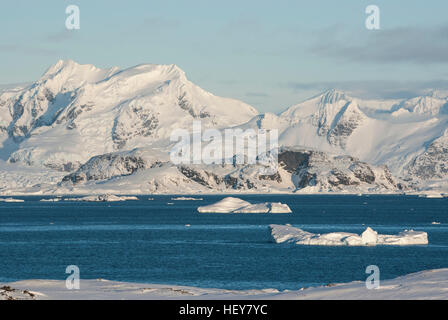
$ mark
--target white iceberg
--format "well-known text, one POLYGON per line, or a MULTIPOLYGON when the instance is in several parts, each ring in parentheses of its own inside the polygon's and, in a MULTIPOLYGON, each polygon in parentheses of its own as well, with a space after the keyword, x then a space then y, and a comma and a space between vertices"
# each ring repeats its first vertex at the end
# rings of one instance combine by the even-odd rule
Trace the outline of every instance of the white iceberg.
POLYGON ((61 198, 53 198, 49 199, 41 199, 40 202, 57 202, 61 200, 61 198))
POLYGON ((444 195, 438 192, 435 192, 431 191, 429 192, 422 193, 418 196, 420 197, 431 198, 444 198, 444 195))
POLYGON ((269 204, 267 203, 260 203, 256 204, 251 204, 249 205, 234 211, 232 212, 235 213, 268 213, 270 210, 269 204))
POLYGON ((198 212, 203 213, 290 213, 292 212, 288 205, 280 203, 273 203, 267 202, 263 203, 251 204, 250 202, 237 198, 231 197, 227 197, 211 205, 198 207, 198 212))
POLYGON ((21 199, 7 198, 0 198, 0 202, 23 202, 25 201, 21 199))
POLYGON ((171 198, 171 200, 176 201, 200 201, 204 199, 202 198, 186 197, 178 197, 174 198, 171 198))
POLYGON ((271 206, 270 213, 292 213, 292 212, 288 205, 278 202, 273 202, 275 203, 270 203, 271 206))
POLYGON ((114 202, 121 201, 134 200, 138 200, 138 198, 134 196, 119 196, 107 194, 103 195, 97 195, 87 196, 79 198, 66 198, 63 200, 68 201, 77 201, 96 202, 114 202))
POLYGON ((360 235, 354 233, 340 232, 336 232, 324 234, 316 234, 308 232, 298 228, 286 225, 270 225, 271 235, 273 239, 276 243, 292 243, 302 245, 342 246, 363 246, 386 245, 421 245, 428 244, 428 237, 426 232, 420 231, 406 230, 401 232, 397 235, 382 235, 373 230, 369 227, 360 235))
POLYGON ((248 202, 238 198, 230 197, 228 197, 221 200, 216 203, 210 205, 198 207, 198 212, 203 213, 229 213, 234 212, 234 211, 251 205, 252 204, 248 202))

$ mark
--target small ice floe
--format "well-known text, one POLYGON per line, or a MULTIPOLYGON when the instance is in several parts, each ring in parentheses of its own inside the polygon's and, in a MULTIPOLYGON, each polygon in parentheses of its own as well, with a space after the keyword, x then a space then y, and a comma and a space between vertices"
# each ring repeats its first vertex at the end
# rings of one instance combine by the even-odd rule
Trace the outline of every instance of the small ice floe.
POLYGON ((167 205, 174 205, 174 203, 170 202, 168 202, 167 205))
POLYGON ((104 194, 106 195, 97 195, 87 196, 79 198, 66 198, 63 200, 68 201, 77 201, 96 202, 113 202, 122 201, 135 200, 139 200, 137 197, 133 196, 119 196, 108 194, 104 194))
POLYGON ((280 203, 273 203, 269 202, 253 204, 238 198, 228 197, 221 200, 216 203, 210 205, 198 207, 198 212, 203 213, 290 213, 292 212, 288 205, 280 203))
POLYGON ((54 198, 50 199, 41 199, 40 202, 57 202, 61 200, 61 198, 54 198))
POLYGON ((191 227, 191 225, 189 224, 185 224, 185 227, 191 227))
POLYGON ((369 227, 360 235, 354 233, 340 232, 336 232, 324 234, 314 234, 295 227, 280 225, 270 225, 271 235, 273 239, 276 243, 292 243, 300 245, 342 246, 364 246, 387 245, 421 245, 428 244, 427 232, 408 230, 403 231, 396 235, 385 235, 379 234, 369 227))
POLYGON ((178 197, 174 198, 171 198, 171 200, 176 201, 201 201, 204 199, 202 198, 186 197, 178 197))
POLYGON ((151 201, 155 199, 153 198, 148 198, 147 200, 151 201))
POLYGON ((427 193, 423 193, 419 195, 420 197, 431 198, 441 198, 445 197, 440 193, 436 192, 425 192, 427 193))
POLYGON ((13 203, 15 202, 19 203, 20 202, 24 202, 24 200, 22 199, 6 198, 0 198, 0 202, 9 202, 13 203))
POLYGON ((442 223, 434 221, 430 224, 435 225, 439 225, 442 223))

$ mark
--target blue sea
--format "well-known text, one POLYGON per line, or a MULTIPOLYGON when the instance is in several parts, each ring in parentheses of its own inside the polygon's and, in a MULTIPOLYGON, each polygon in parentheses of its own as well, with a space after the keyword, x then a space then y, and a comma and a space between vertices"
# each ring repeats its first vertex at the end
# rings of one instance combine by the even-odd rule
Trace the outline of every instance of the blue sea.
POLYGON ((65 269, 69 265, 78 265, 82 279, 94 279, 101 278, 120 281, 196 286, 209 288, 246 289, 274 288, 282 290, 367 279, 365 268, 370 265, 378 265, 382 280, 428 269, 448 267, 448 199, 430 199, 408 196, 276 195, 242 195, 238 197, 251 202, 273 201, 287 203, 294 214, 200 214, 195 210, 199 206, 213 203, 225 197, 221 196, 200 196, 204 201, 173 201, 171 196, 138 196, 141 200, 135 201, 100 203, 64 201, 52 203, 39 201, 43 197, 15 197, 26 200, 22 203, 0 203, 0 283, 28 279, 66 279, 65 269), (361 233, 368 225, 380 233, 395 234, 405 229, 427 231, 430 245, 416 246, 335 247, 276 244, 271 240, 268 224, 288 224, 316 233, 340 231, 361 233))

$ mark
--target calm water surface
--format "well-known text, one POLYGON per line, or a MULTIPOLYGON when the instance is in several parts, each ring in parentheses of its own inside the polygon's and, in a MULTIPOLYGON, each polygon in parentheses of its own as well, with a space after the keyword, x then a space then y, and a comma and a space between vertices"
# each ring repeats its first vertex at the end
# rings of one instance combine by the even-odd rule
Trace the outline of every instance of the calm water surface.
POLYGON ((238 197, 253 202, 278 201, 289 204, 294 214, 263 215, 259 214, 198 214, 196 207, 219 201, 224 196, 201 196, 204 201, 173 201, 170 196, 138 196, 143 200, 112 203, 87 203, 64 201, 54 203, 40 202, 41 197, 16 197, 26 199, 24 203, 0 203, 0 282, 30 279, 66 279, 65 268, 69 265, 78 265, 83 279, 102 278, 121 281, 173 284, 232 289, 247 289, 276 288, 281 290, 366 279, 365 268, 369 265, 378 265, 381 271, 381 280, 427 269, 448 267, 448 199, 427 199, 414 196, 341 196, 315 195, 306 196, 286 195, 252 195, 238 197), (428 233, 430 244, 425 246, 331 247, 276 244, 271 241, 268 225, 273 223, 293 225, 315 233, 341 231, 361 233, 368 225, 381 233, 395 234, 405 229, 423 230, 428 233), (437 226, 431 222, 441 222, 437 226))

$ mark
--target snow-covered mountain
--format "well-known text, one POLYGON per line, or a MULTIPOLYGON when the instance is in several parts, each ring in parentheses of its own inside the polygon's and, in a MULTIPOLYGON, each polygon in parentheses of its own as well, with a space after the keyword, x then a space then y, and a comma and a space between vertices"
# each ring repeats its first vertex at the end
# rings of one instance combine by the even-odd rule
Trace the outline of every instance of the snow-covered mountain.
POLYGON ((448 93, 435 91, 424 96, 401 100, 362 100, 336 90, 330 90, 291 107, 279 114, 260 114, 252 107, 240 101, 218 97, 203 90, 189 81, 183 71, 175 65, 140 65, 122 70, 118 68, 102 69, 68 60, 58 62, 49 68, 41 78, 34 83, 0 90, 0 193, 71 193, 109 192, 118 193, 275 192, 401 192, 421 188, 428 184, 448 187, 448 93), (227 128, 279 129, 279 170, 271 176, 260 175, 258 165, 177 165, 170 162, 169 152, 173 145, 169 138, 173 130, 182 128, 191 131, 193 120, 201 120, 202 127, 223 130, 227 128))
POLYGON ((269 114, 257 116, 242 127, 270 128, 275 127, 280 128, 280 145, 289 146, 301 146, 325 151, 338 154, 348 154, 375 165, 387 165, 395 175, 410 178, 448 178, 444 163, 446 159, 448 119, 448 94, 434 91, 425 96, 404 100, 363 100, 351 97, 345 93, 335 90, 331 90, 292 107, 278 115, 269 114), (434 170, 425 169, 427 174, 421 174, 423 161, 430 166, 435 165, 434 170))
POLYGON ((90 65, 81 65, 69 60, 56 62, 39 80, 22 90, 16 91, 7 91, 0 95, 0 141, 4 145, 0 151, 3 159, 8 158, 10 162, 41 166, 69 171, 76 169, 90 158, 96 155, 151 145, 168 139, 172 131, 179 128, 190 128, 193 119, 201 119, 203 127, 223 128, 246 122, 258 113, 254 108, 239 101, 218 97, 203 90, 189 81, 182 70, 174 65, 139 65, 122 71, 117 68, 100 69, 90 65))

